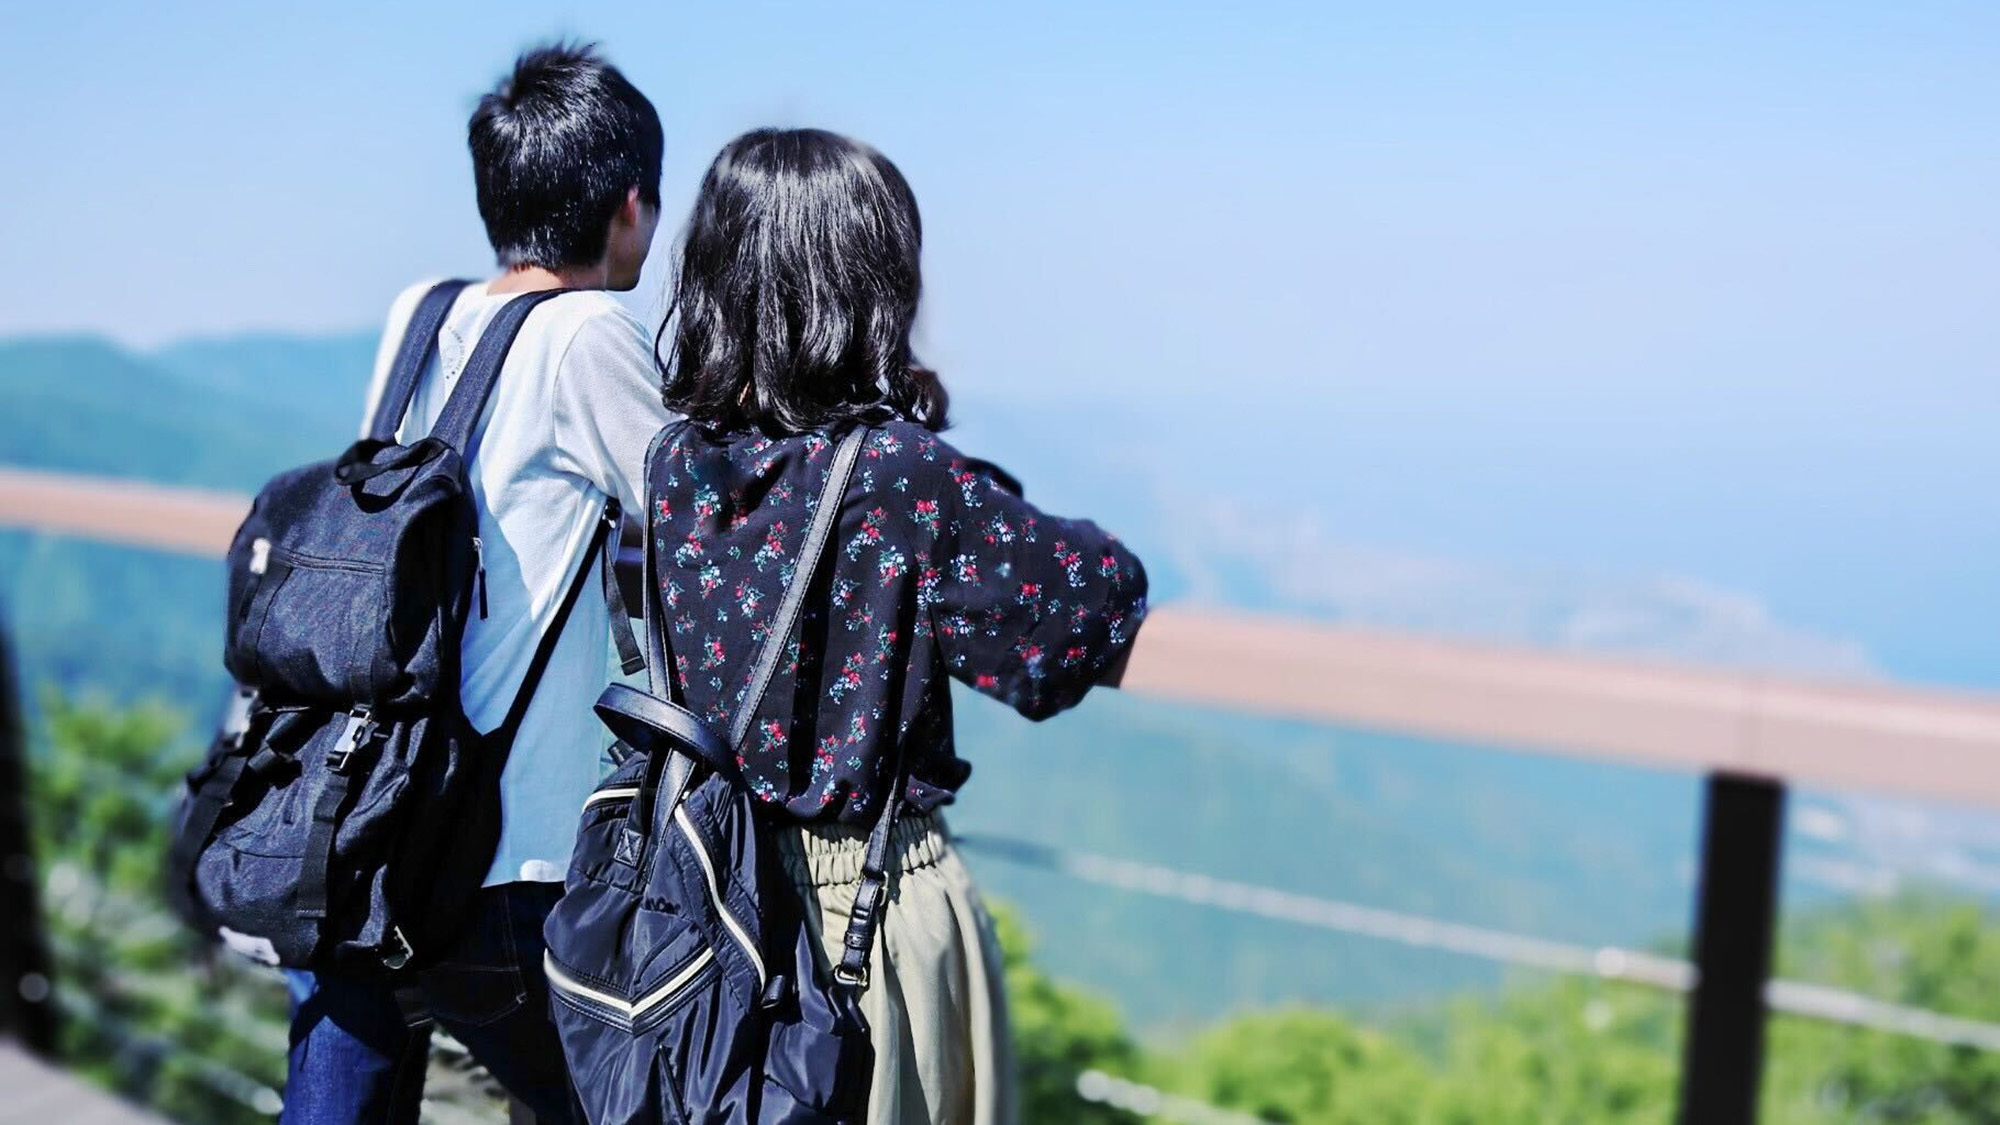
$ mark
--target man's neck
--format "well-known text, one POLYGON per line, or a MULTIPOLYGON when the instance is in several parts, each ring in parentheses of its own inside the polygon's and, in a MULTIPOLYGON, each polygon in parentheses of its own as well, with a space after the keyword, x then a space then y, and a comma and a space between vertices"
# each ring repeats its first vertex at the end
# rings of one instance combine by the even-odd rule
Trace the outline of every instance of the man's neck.
POLYGON ((552 270, 533 265, 512 267, 488 284, 487 292, 491 294, 506 294, 532 292, 563 288, 570 289, 602 289, 608 287, 608 264, 601 262, 594 265, 575 269, 552 270))

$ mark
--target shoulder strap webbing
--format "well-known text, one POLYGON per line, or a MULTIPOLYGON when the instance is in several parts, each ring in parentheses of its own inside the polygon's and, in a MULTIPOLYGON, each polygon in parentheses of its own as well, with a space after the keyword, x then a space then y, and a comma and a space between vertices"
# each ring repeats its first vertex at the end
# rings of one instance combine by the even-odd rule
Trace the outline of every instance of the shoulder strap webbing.
POLYGON ((205 849, 228 802, 233 799, 237 783, 244 772, 250 752, 244 742, 252 724, 257 695, 253 690, 237 685, 214 744, 221 757, 199 789, 187 795, 181 825, 169 852, 169 871, 175 882, 173 892, 181 901, 196 902, 192 889, 193 870, 201 851, 205 849))
POLYGON ((616 646, 622 674, 630 676, 644 668, 646 662, 634 633, 634 629, 619 574, 624 552, 622 541, 622 515, 618 526, 613 531, 601 554, 604 599, 610 612, 611 633, 616 646))
POLYGON ((651 693, 661 699, 678 702, 677 687, 674 671, 667 661, 664 630, 667 626, 663 607, 659 605, 660 589, 656 565, 654 537, 659 500, 652 494, 658 454, 669 436, 688 423, 684 420, 664 426, 651 441, 643 464, 644 484, 641 490, 646 508, 640 521, 644 529, 641 598, 642 625, 647 644, 648 681, 651 693))
MULTIPOLYGON (((599 551, 612 550, 622 518, 618 502, 614 499, 607 502, 597 521, 590 541, 548 627, 542 635, 513 702, 501 725, 486 736, 490 751, 504 756, 525 717, 540 679, 544 673, 569 617, 584 588, 589 584, 593 564, 599 551)), ((627 628, 622 622, 612 621, 613 630, 627 628)))
MULTIPOLYGON (((763 700, 803 608, 804 599, 833 530, 866 433, 865 427, 856 426, 837 446, 805 540, 795 558, 794 574, 772 619, 772 627, 758 653, 751 682, 732 722, 729 746, 739 747, 763 700)), ((665 427, 654 439, 646 457, 646 541, 643 568, 643 612, 648 645, 649 684, 653 695, 680 704, 678 684, 667 647, 667 622, 661 601, 654 541, 658 509, 652 486, 658 454, 667 438, 687 422, 665 427)))
POLYGON ((569 291, 557 289, 524 293, 509 300, 483 331, 466 366, 431 432, 431 436, 438 438, 469 461, 474 431, 489 399, 507 354, 527 317, 541 303, 569 291))
MULTIPOLYGON (((553 289, 524 293, 509 300, 485 328, 430 434, 469 458, 472 433, 489 400, 508 353, 528 315, 542 303, 569 290, 553 289)), ((616 498, 608 500, 593 530, 592 537, 546 631, 541 636, 524 679, 501 725, 488 735, 489 742, 503 757, 520 725, 576 601, 588 579, 594 559, 610 537, 614 551, 621 515, 616 498)))
MULTIPOLYGON (((658 504, 654 491, 658 457, 668 438, 689 424, 685 420, 663 428, 650 445, 645 462, 646 539, 642 575, 642 609, 647 646, 650 695, 668 704, 662 709, 628 697, 634 693, 615 684, 599 697, 598 712, 617 729, 627 721, 672 735, 719 769, 735 753, 762 700, 803 607, 804 598, 834 525, 865 434, 863 426, 853 429, 836 449, 807 538, 796 558, 793 576, 773 617, 771 631, 758 653, 753 678, 726 744, 711 730, 703 729, 697 738, 687 734, 689 725, 706 728, 706 724, 684 706, 668 640, 669 623, 662 603, 656 556, 658 504), (685 716, 685 722, 664 723, 659 717, 667 710, 685 716)), ((676 754, 659 767, 657 793, 665 794, 669 808, 686 788, 693 762, 689 754, 676 754)), ((634 802, 628 818, 629 831, 642 836, 653 819, 654 792, 634 802)))
POLYGON ((368 437, 391 442, 403 419, 422 375, 436 347, 437 337, 457 297, 469 283, 461 278, 438 283, 425 293, 410 317, 370 423, 368 437))
POLYGON ((841 959, 834 969, 834 976, 841 984, 864 989, 869 981, 869 960, 887 892, 887 877, 894 826, 904 805, 907 773, 899 745, 892 768, 890 786, 864 849, 861 877, 844 937, 841 959))

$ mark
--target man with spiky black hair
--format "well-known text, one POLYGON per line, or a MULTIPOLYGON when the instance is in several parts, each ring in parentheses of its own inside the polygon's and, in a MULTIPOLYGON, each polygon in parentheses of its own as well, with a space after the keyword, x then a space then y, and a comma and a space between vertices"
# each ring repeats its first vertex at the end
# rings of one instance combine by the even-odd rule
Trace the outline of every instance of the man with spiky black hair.
MULTIPOLYGON (((558 44, 531 49, 478 105, 468 126, 478 208, 502 272, 456 298, 397 435, 404 442, 429 432, 486 326, 513 294, 550 289, 577 290, 547 301, 522 325, 473 440, 470 465, 484 566, 483 610, 468 620, 462 643, 461 694, 466 715, 481 731, 500 726, 609 497, 640 511, 645 450, 667 420, 650 334, 608 291, 635 287, 659 218, 663 132, 652 104, 590 46, 558 44)), ((590 706, 607 679, 607 643, 613 623, 601 599, 578 598, 523 720, 500 781, 501 833, 495 856, 457 946, 400 998, 381 984, 323 975, 305 984, 294 1017, 283 1121, 295 1125, 416 1122, 429 1044, 427 1015, 445 1027, 544 1123, 575 1120, 563 1055, 548 1013, 541 929, 562 888, 579 808, 602 774, 604 743, 590 706)), ((410 287, 392 304, 369 396, 369 414, 382 394, 404 329, 429 282, 410 287)))

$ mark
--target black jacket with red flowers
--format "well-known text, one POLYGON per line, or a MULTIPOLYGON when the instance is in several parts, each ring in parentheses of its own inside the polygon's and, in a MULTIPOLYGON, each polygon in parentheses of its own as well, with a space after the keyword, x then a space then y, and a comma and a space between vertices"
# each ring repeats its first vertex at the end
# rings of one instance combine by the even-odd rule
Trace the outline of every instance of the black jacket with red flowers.
MULTIPOLYGON (((911 804, 924 811, 949 801, 971 770, 954 752, 948 674, 1038 720, 1074 705, 1130 647, 1145 613, 1147 582, 1140 560, 1092 522, 1051 517, 1028 504, 1004 472, 959 453, 922 427, 895 421, 869 432, 799 627, 739 757, 756 796, 800 818, 871 822, 899 749, 907 758, 911 804)), ((836 434, 715 434, 681 424, 662 442, 650 471, 655 513, 653 544, 671 658, 686 705, 724 730, 747 688, 751 663, 789 580, 830 466, 836 434)))

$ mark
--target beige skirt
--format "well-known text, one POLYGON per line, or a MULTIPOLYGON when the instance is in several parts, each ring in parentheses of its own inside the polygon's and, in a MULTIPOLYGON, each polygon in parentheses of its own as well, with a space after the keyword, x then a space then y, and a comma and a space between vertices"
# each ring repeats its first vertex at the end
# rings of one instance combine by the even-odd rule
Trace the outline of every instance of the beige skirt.
MULTIPOLYGON (((901 817, 895 829, 887 909, 878 933, 861 1006, 870 1024, 875 1060, 868 1115, 869 1125, 1015 1125, 1018 1110, 1000 952, 992 920, 952 844, 941 815, 901 817)), ((830 824, 813 824, 775 834, 786 869, 803 896, 820 904, 818 917, 809 919, 830 963, 837 960, 859 877, 866 834, 862 828, 830 824)))

